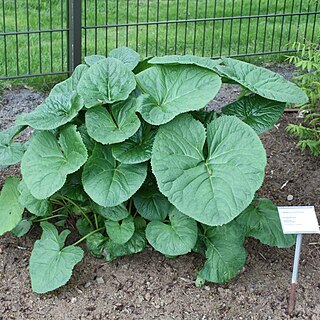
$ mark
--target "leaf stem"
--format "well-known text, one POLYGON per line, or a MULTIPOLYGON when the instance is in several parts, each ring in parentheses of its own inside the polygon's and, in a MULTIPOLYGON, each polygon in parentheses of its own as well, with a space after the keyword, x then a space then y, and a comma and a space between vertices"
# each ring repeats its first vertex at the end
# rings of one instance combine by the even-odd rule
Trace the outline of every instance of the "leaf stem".
POLYGON ((81 209, 81 207, 77 205, 74 201, 64 196, 59 194, 59 197, 63 200, 68 201, 70 203, 79 210, 79 211, 88 222, 93 229, 94 227, 94 226, 92 222, 88 217, 85 212, 81 209))
POLYGON ((69 216, 61 214, 57 214, 57 215, 52 216, 40 219, 34 220, 33 223, 46 221, 52 219, 56 218, 61 217, 67 218, 69 216))
POLYGON ((71 245, 74 246, 75 246, 80 243, 87 238, 92 235, 104 229, 104 227, 100 227, 100 228, 93 231, 89 233, 71 245))
POLYGON ((97 217, 96 213, 94 213, 94 217, 96 228, 97 229, 99 229, 99 226, 97 217))

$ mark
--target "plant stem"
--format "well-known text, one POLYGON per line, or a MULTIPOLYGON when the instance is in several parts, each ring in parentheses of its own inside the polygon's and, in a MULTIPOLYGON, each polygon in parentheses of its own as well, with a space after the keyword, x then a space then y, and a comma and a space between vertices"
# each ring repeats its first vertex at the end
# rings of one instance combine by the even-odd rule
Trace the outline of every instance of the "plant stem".
POLYGON ((33 221, 34 223, 37 222, 41 222, 56 218, 61 217, 67 218, 69 216, 65 215, 59 214, 57 215, 56 215, 40 219, 35 220, 33 221))
POLYGON ((131 215, 132 205, 132 198, 130 198, 129 203, 128 210, 131 215))
POLYGON ((93 229, 94 227, 94 226, 92 222, 88 217, 85 212, 81 209, 81 207, 77 205, 74 201, 68 198, 63 196, 64 195, 59 195, 60 198, 64 200, 69 202, 70 203, 79 210, 79 211, 88 222, 93 229))
POLYGON ((100 228, 95 230, 89 233, 71 245, 74 246, 75 246, 80 243, 87 238, 95 233, 96 233, 104 229, 104 227, 102 227, 100 228))
POLYGON ((96 213, 94 213, 94 217, 96 228, 97 230, 99 227, 99 226, 96 213))

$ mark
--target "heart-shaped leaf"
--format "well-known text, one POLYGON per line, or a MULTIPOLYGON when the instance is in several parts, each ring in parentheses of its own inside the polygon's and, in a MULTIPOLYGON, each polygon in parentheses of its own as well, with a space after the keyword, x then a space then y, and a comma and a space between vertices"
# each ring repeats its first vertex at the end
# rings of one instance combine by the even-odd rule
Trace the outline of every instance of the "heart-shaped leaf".
POLYGON ((147 177, 146 181, 134 196, 133 195, 134 204, 139 214, 146 219, 152 221, 163 221, 167 217, 168 213, 172 211, 172 205, 162 193, 158 189, 155 179, 147 177))
POLYGON ((97 257, 101 257, 105 245, 108 239, 100 233, 98 232, 91 235, 86 239, 86 243, 87 247, 91 254, 97 257))
POLYGON ((130 48, 126 47, 119 47, 113 50, 109 53, 109 57, 111 57, 117 59, 121 61, 131 70, 132 70, 137 66, 140 61, 140 55, 135 51, 130 48))
POLYGON ((68 95, 61 94, 57 94, 50 96, 31 113, 26 113, 22 114, 17 118, 16 123, 18 125, 28 125, 36 129, 41 130, 49 130, 57 128, 69 122, 76 117, 78 113, 83 107, 83 101, 81 97, 75 93, 68 95))
POLYGON ((85 72, 89 69, 87 65, 83 64, 79 64, 75 69, 72 75, 67 79, 66 80, 59 83, 54 86, 50 93, 50 97, 57 94, 61 94, 67 96, 68 96, 77 90, 77 86, 81 78, 85 72))
POLYGON ((35 293, 44 293, 58 288, 64 285, 71 278, 73 267, 83 259, 83 251, 81 248, 73 246, 68 246, 63 248, 64 243, 59 242, 56 238, 49 236, 45 236, 36 241, 30 258, 29 267, 32 288, 35 293))
POLYGON ((181 115, 159 129, 154 143, 151 164, 160 190, 177 209, 200 222, 210 225, 222 225, 232 220, 242 212, 251 202, 255 193, 263 181, 266 162, 266 154, 262 144, 253 129, 235 117, 229 116, 223 116, 211 122, 207 127, 207 140, 204 126, 190 115, 181 115))
POLYGON ((16 137, 19 133, 25 129, 25 126, 14 126, 0 132, 0 167, 5 168, 10 165, 20 162, 22 158, 25 151, 25 146, 18 142, 13 142, 14 137, 16 137))
POLYGON ((116 243, 111 240, 108 240, 105 244, 103 250, 103 254, 106 261, 111 261, 119 257, 134 254, 140 252, 142 252, 145 248, 146 244, 146 240, 144 230, 137 229, 134 233, 130 240, 128 241, 124 244, 120 244, 116 243))
POLYGON ((96 212, 106 219, 113 221, 119 221, 124 219, 128 217, 129 215, 129 213, 124 203, 122 203, 116 206, 112 207, 104 207, 94 203, 93 205, 93 209, 95 213, 96 212))
POLYGON ((205 57, 201 57, 190 55, 167 55, 169 56, 155 57, 153 58, 148 61, 148 63, 153 64, 161 64, 180 65, 178 64, 187 65, 195 65, 212 70, 218 65, 222 62, 220 59, 214 60, 205 57))
POLYGON ((136 83, 134 75, 122 62, 117 59, 111 58, 102 59, 91 66, 84 74, 78 83, 77 90, 79 94, 83 97, 86 107, 89 108, 99 105, 106 104, 110 104, 119 101, 126 100, 131 92, 135 89, 136 83))
POLYGON ((17 237, 21 237, 27 234, 31 228, 32 226, 32 221, 27 219, 22 219, 15 227, 15 228, 10 231, 17 237))
POLYGON ((18 186, 20 182, 19 178, 13 177, 8 177, 5 182, 0 194, 0 236, 7 232, 12 230, 19 223, 22 218, 23 210, 24 212, 24 207, 20 204, 18 199, 19 195, 18 186))
POLYGON ((176 116, 182 113, 193 110, 197 110, 204 107, 207 103, 215 97, 221 86, 221 78, 212 71, 196 66, 190 66, 186 67, 182 65, 172 66, 159 65, 150 68, 138 74, 136 77, 138 84, 144 95, 141 96, 141 104, 138 109, 145 121, 151 124, 158 125, 168 122, 176 116))
POLYGON ((52 206, 49 200, 47 199, 39 200, 37 199, 32 195, 24 181, 21 181, 18 187, 19 193, 20 191, 19 201, 22 206, 26 208, 29 212, 38 216, 42 216, 49 215, 52 211, 52 206))
POLYGON ((121 221, 116 221, 106 220, 105 223, 106 231, 110 239, 114 242, 118 244, 123 244, 130 240, 134 233, 135 229, 134 221, 132 216, 128 216, 128 217, 124 219, 120 222, 121 221))
POLYGON ((158 251, 166 255, 173 256, 181 255, 190 252, 195 245, 197 241, 198 233, 198 229, 197 224, 195 220, 179 212, 178 210, 174 209, 169 215, 170 224, 166 224, 160 221, 153 221, 148 224, 146 230, 146 236, 149 243, 158 251))
POLYGON ((139 189, 146 177, 147 170, 147 166, 145 163, 130 165, 119 163, 113 158, 110 147, 97 144, 91 156, 84 167, 82 178, 84 189, 94 202, 105 207, 111 207, 116 206, 127 200, 139 189))
POLYGON ((232 79, 251 91, 265 98, 281 102, 303 104, 307 102, 308 98, 305 92, 297 86, 287 80, 282 76, 264 68, 255 66, 255 65, 241 61, 229 58, 222 58, 223 64, 216 66, 216 70, 222 75, 232 79))
POLYGON ((271 246, 275 246, 281 248, 286 248, 294 245, 295 241, 295 235, 287 235, 283 234, 280 220, 279 215, 277 208, 273 203, 273 202, 267 199, 260 199, 253 202, 236 220, 246 232, 246 236, 253 237, 257 239, 263 243, 271 246))
POLYGON ((236 101, 225 106, 221 109, 222 113, 228 115, 235 115, 254 129, 257 134, 260 134, 272 128, 278 120, 282 114, 285 107, 285 103, 275 101, 266 99, 257 95, 249 95, 251 96, 246 96, 236 101))
POLYGON ((67 175, 76 171, 84 164, 87 159, 87 152, 80 135, 76 130, 76 125, 69 125, 62 129, 60 135, 59 140, 50 132, 46 131, 38 132, 32 139, 26 152, 23 157, 21 164, 21 171, 25 182, 32 195, 38 199, 45 199, 49 197, 61 188, 66 181, 67 175))
POLYGON ((87 131, 90 137, 103 144, 111 144, 121 142, 132 136, 140 127, 140 121, 135 112, 137 107, 137 100, 133 97, 131 97, 124 102, 120 102, 111 106, 109 110, 103 106, 99 106, 92 108, 87 111, 85 116, 86 120, 87 131))
POLYGON ((207 246, 206 255, 207 260, 202 269, 197 273, 201 278, 212 282, 221 283, 226 282, 238 274, 242 269, 246 260, 246 251, 243 246, 244 237, 240 227, 235 223, 231 222, 229 224, 217 227, 211 227, 205 228, 205 232, 203 238, 206 245, 207 246))
POLYGON ((156 131, 150 131, 150 125, 146 125, 145 122, 134 135, 127 140, 121 143, 112 146, 112 153, 115 158, 122 163, 131 164, 139 163, 147 161, 151 158, 153 142, 155 137, 156 131))

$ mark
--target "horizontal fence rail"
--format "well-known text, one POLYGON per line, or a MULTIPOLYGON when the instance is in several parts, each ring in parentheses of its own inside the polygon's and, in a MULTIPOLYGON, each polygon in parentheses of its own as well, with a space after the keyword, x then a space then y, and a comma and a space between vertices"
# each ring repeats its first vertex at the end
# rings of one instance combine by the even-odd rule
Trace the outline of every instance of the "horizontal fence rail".
POLYGON ((80 63, 84 56, 95 54, 107 55, 114 47, 129 46, 139 52, 142 57, 171 54, 192 54, 214 58, 223 56, 240 57, 277 54, 292 52, 292 43, 297 42, 318 42, 320 31, 318 0, 109 0, 0 0, 0 79, 5 79, 70 73, 76 65, 80 63))

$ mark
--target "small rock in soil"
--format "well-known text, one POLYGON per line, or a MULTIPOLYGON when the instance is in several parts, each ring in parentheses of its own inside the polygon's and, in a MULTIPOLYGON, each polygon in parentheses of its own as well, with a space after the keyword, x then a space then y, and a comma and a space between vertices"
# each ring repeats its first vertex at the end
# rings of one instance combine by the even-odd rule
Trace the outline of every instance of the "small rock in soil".
POLYGON ((288 202, 289 201, 292 201, 294 197, 292 196, 294 195, 289 194, 287 197, 288 202))
POLYGON ((105 282, 103 278, 104 277, 96 277, 96 280, 97 284, 104 284, 105 282))

